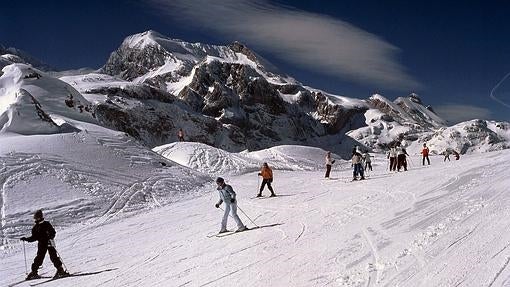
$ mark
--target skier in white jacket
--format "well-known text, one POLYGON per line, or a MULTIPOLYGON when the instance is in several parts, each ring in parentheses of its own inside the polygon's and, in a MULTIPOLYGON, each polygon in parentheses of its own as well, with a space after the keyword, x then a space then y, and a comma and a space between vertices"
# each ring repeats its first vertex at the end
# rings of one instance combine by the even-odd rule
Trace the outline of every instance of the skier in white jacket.
POLYGON ((227 227, 227 222, 230 211, 232 216, 236 222, 238 229, 235 231, 238 232, 243 231, 248 229, 242 222, 237 213, 237 207, 236 194, 233 189, 230 185, 225 184, 224 179, 219 177, 215 180, 218 186, 217 190, 219 191, 220 200, 215 205, 216 208, 220 208, 220 206, 224 201, 225 205, 225 209, 221 224, 221 228, 219 233, 223 233, 228 232, 227 227))

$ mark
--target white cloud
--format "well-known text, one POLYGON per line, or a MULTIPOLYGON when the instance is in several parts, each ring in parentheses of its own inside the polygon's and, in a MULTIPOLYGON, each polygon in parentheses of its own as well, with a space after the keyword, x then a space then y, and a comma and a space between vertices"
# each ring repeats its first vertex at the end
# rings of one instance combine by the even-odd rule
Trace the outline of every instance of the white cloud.
POLYGON ((321 73, 334 75, 358 83, 374 85, 381 88, 388 88, 406 90, 418 88, 420 84, 411 77, 397 60, 399 49, 375 35, 367 32, 346 22, 323 15, 307 12, 289 7, 277 6, 262 0, 219 0, 215 1, 201 0, 148 0, 152 7, 175 19, 180 20, 187 24, 214 31, 230 38, 234 38, 246 43, 251 46, 269 52, 283 60, 321 73))
POLYGON ((434 111, 441 117, 446 120, 450 123, 454 124, 465 121, 475 119, 489 119, 492 115, 491 111, 487 109, 475 106, 459 104, 448 104, 445 105, 434 107, 434 111))

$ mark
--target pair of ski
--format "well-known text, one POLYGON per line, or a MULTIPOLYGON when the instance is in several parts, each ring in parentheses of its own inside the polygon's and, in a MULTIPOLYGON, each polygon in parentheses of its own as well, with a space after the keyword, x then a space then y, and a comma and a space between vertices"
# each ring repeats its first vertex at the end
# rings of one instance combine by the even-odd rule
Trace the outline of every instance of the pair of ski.
POLYGON ((277 195, 273 196, 258 196, 252 197, 249 199, 264 199, 275 198, 279 196, 277 195))
POLYGON ((79 274, 77 273, 75 274, 71 274, 63 276, 57 277, 43 276, 39 276, 29 279, 25 279, 8 285, 8 287, 13 287, 22 283, 27 282, 31 282, 37 280, 43 279, 47 279, 47 280, 40 282, 28 284, 31 286, 35 286, 39 285, 53 281, 64 278, 74 276, 79 276, 79 274))
POLYGON ((208 238, 219 237, 219 238, 235 234, 240 233, 241 233, 252 230, 260 228, 258 227, 253 227, 251 228, 246 228, 245 230, 241 231, 228 231, 226 232, 213 234, 207 235, 208 238))

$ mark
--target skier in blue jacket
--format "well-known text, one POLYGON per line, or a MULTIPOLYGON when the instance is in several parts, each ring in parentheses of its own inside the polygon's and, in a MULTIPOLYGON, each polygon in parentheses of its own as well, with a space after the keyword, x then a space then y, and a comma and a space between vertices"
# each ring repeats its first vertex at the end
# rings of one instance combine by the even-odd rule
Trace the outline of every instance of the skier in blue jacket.
POLYGON ((224 201, 225 205, 224 213, 221 224, 221 228, 219 233, 223 233, 228 232, 227 227, 227 222, 230 211, 232 216, 236 222, 238 229, 235 231, 238 232, 243 231, 248 229, 242 222, 237 213, 237 205, 236 194, 231 186, 225 183, 224 178, 219 177, 215 180, 218 186, 217 190, 219 191, 220 200, 215 205, 216 208, 220 208, 220 206, 224 201))

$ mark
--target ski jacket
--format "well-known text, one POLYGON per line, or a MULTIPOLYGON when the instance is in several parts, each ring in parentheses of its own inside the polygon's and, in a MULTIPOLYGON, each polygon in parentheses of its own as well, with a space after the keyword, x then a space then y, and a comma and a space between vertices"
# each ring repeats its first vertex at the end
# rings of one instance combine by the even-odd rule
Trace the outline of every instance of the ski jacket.
POLYGON ((326 165, 332 165, 333 163, 332 164, 332 160, 331 156, 326 155, 325 161, 326 165))
POLYGON ((356 152, 354 154, 353 152, 352 160, 352 164, 357 164, 361 163, 361 154, 360 154, 356 152))
POLYGON ((397 152, 397 155, 408 155, 405 148, 404 147, 400 147, 397 152))
POLYGON ((364 153, 363 156, 364 161, 367 162, 371 162, 371 157, 368 153, 364 153))
POLYGON ((56 232, 55 230, 49 222, 44 220, 40 222, 35 224, 32 229, 32 233, 30 237, 26 238, 26 241, 31 242, 38 241, 39 243, 43 243, 45 244, 50 240, 55 238, 56 232))
POLYGON ((178 137, 184 137, 184 132, 181 130, 179 130, 178 133, 178 137))
POLYGON ((422 149, 421 154, 424 156, 428 156, 429 152, 429 148, 427 147, 426 147, 422 149))
POLYGON ((222 204, 220 203, 224 202, 227 204, 230 204, 232 199, 236 200, 236 194, 231 186, 227 184, 225 184, 221 187, 218 187, 219 195, 220 199, 218 203, 218 204, 222 204))
POLYGON ((268 168, 264 167, 261 170, 260 175, 261 175, 263 179, 271 179, 273 178, 273 174, 271 168, 267 167, 268 168))
POLYGON ((397 156, 397 152, 395 148, 391 148, 388 153, 388 157, 391 158, 391 157, 395 157, 397 156))

